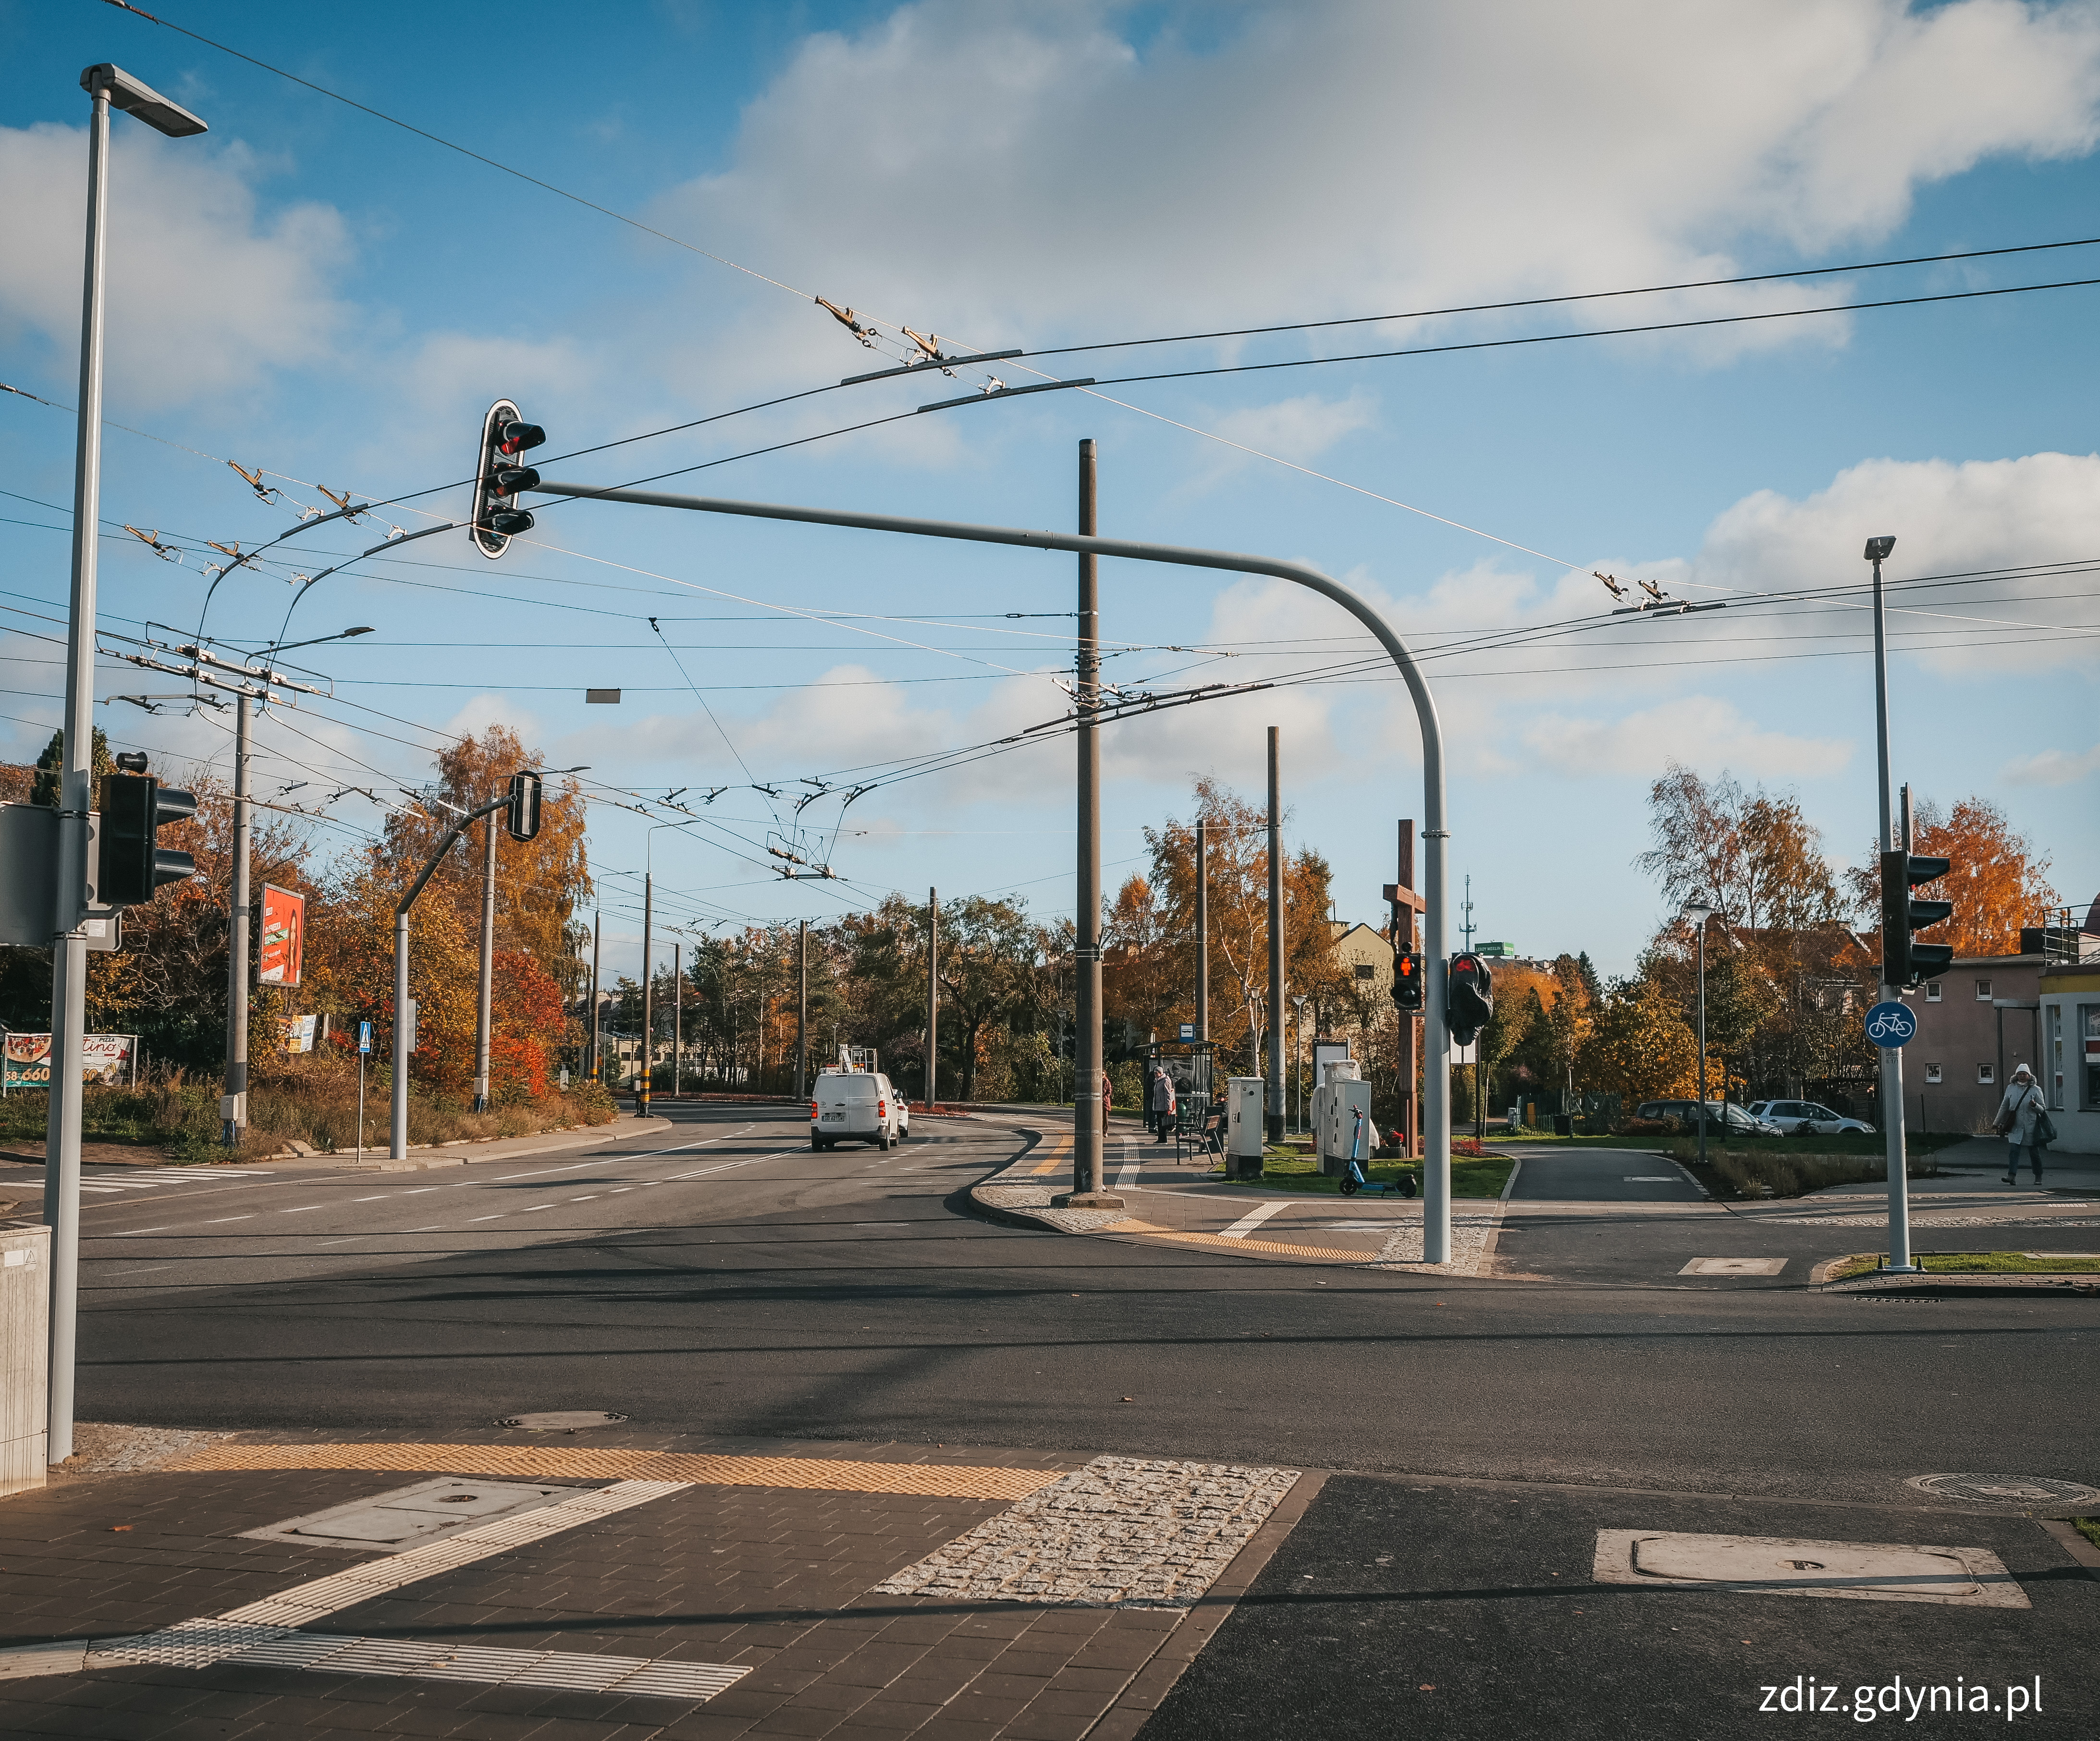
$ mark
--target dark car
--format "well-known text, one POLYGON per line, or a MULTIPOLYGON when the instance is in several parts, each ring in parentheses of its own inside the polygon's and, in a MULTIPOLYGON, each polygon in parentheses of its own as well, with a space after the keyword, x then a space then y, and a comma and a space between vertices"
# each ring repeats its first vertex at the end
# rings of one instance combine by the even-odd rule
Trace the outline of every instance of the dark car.
MULTIPOLYGON (((1707 1122, 1724 1127, 1729 1133, 1746 1135, 1776 1135, 1782 1134, 1776 1126, 1755 1117, 1743 1107, 1732 1103, 1707 1101, 1707 1122)), ((1700 1121, 1697 1101, 1687 1099, 1643 1102, 1636 1111, 1638 1117, 1652 1120, 1674 1118, 1686 1128, 1696 1128, 1700 1121)))

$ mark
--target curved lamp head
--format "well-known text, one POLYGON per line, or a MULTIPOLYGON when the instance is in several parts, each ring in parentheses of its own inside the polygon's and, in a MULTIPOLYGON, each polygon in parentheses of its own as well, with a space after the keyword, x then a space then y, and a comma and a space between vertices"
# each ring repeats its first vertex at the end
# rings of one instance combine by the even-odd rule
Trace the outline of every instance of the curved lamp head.
POLYGON ((1712 905, 1697 897, 1685 902, 1680 910, 1680 916, 1694 928, 1703 927, 1716 910, 1712 905))

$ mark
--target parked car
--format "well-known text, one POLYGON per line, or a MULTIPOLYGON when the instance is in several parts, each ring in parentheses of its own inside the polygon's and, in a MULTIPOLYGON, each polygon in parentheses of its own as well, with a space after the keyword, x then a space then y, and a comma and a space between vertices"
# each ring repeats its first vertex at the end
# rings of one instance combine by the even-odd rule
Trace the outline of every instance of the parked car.
MULTIPOLYGON (((1722 1126, 1730 1135, 1778 1135, 1783 1134, 1777 1126, 1755 1115, 1755 1110, 1732 1103, 1708 1101, 1706 1121, 1710 1126, 1722 1126)), ((1676 1119, 1687 1129, 1696 1129, 1701 1121, 1696 1101, 1690 1100, 1670 1100, 1642 1103, 1635 1115, 1643 1120, 1676 1119)))
POLYGON ((1772 1100, 1754 1103, 1749 1109, 1751 1113, 1792 1135, 1807 1131, 1820 1135, 1848 1133, 1873 1135, 1873 1127, 1862 1121, 1838 1113, 1817 1103, 1792 1100, 1772 1100))
POLYGON ((810 1105, 810 1139, 812 1149, 826 1150, 841 1139, 864 1140, 884 1150, 909 1136, 909 1109, 885 1075, 876 1072, 826 1069, 818 1075, 810 1105))

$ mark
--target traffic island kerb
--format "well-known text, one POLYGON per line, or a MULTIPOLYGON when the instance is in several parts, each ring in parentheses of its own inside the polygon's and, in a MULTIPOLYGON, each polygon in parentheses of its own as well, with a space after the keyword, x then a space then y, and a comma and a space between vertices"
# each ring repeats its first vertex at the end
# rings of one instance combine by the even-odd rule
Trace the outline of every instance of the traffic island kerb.
POLYGON ((1076 1192, 1052 1196, 1050 1206, 1061 1209, 1105 1210, 1122 1210, 1128 1207, 1124 1199, 1110 1192, 1076 1192))

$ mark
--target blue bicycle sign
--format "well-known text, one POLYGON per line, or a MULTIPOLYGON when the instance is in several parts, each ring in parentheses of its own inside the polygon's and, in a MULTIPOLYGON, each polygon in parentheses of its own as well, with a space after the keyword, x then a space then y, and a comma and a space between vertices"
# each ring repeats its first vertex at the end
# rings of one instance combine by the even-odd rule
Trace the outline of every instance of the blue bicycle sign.
POLYGON ((1899 1048, 1914 1037, 1917 1028, 1917 1016, 1903 1003, 1895 1000, 1875 1003, 1865 1014, 1865 1031, 1867 1038, 1877 1047, 1885 1049, 1899 1048))

